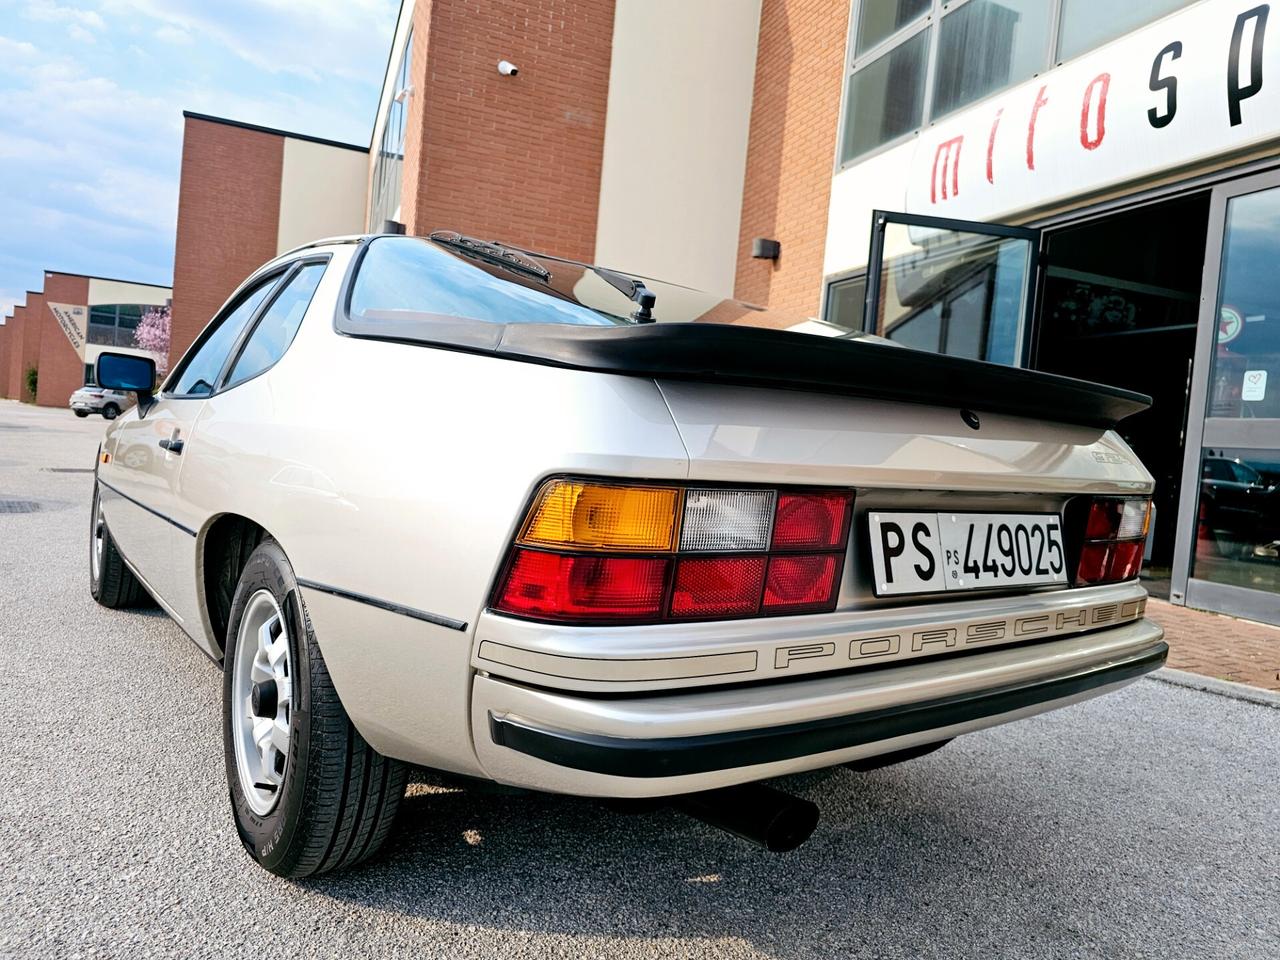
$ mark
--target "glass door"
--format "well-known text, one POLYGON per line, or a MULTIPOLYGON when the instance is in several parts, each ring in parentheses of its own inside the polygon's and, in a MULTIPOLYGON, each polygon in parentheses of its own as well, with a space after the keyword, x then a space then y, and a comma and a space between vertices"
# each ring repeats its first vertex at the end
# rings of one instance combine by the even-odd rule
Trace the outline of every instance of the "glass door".
POLYGON ((866 284, 864 330, 917 349, 1017 366, 1025 364, 1030 343, 1027 336, 1035 292, 1040 230, 875 210, 866 284))
POLYGON ((1280 171, 1221 184, 1213 189, 1194 367, 1202 372, 1193 381, 1182 489, 1199 495, 1183 497, 1180 509, 1180 536, 1175 558, 1173 598, 1195 606, 1280 624, 1280 171))

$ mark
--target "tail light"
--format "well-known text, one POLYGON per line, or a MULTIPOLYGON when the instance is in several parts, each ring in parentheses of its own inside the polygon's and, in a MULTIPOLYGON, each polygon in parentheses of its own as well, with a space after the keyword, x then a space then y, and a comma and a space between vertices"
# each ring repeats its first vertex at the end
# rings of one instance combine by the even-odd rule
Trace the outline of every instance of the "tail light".
POLYGON ((556 479, 545 482, 534 498, 494 594, 492 606, 498 611, 533 619, 560 622, 654 622, 733 618, 832 611, 837 600, 853 500, 851 491, 711 488, 556 479))
POLYGON ((1140 571, 1150 520, 1150 499, 1095 498, 1089 505, 1075 582, 1078 586, 1118 582, 1135 578, 1140 571))

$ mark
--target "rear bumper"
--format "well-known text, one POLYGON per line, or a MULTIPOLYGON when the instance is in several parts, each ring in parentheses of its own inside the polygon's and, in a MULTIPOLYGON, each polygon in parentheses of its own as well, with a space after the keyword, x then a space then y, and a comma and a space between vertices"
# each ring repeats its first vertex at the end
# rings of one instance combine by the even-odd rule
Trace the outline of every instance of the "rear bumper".
POLYGON ((472 716, 478 758, 488 775, 499 781, 542 790, 600 796, 637 797, 684 793, 832 765, 942 739, 1053 709, 1116 689, 1163 665, 1168 652, 1158 625, 1144 620, 1075 637, 836 676, 662 696, 591 698, 527 687, 482 675, 475 680, 472 716))

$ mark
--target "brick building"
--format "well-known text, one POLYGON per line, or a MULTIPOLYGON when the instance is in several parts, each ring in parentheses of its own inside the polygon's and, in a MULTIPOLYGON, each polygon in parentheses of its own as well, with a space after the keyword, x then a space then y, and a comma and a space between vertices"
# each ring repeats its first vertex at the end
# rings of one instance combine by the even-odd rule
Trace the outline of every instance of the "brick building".
POLYGON ((71 393, 92 380, 94 364, 98 354, 106 350, 147 355, 133 345, 133 332, 146 309, 165 306, 172 296, 168 287, 46 270, 41 291, 27 291, 25 304, 16 306, 0 330, 0 397, 64 408, 71 393), (36 370, 38 391, 33 395, 28 388, 28 371, 36 370))
POLYGON ((235 288, 254 269, 283 251, 320 237, 361 231, 366 204, 365 183, 369 166, 367 148, 185 112, 175 247, 171 355, 177 359, 235 288))

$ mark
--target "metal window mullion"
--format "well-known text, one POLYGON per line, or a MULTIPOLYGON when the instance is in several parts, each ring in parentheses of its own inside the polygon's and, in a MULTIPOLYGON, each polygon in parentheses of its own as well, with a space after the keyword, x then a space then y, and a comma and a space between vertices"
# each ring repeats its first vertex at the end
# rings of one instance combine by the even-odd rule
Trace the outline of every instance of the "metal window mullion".
POLYGON ((1045 71, 1053 69, 1059 60, 1060 52, 1060 29, 1062 18, 1063 6, 1066 0, 1052 0, 1049 29, 1047 60, 1045 64, 1045 71))
POLYGON ((933 90, 937 67, 938 48, 941 30, 944 0, 934 0, 931 15, 926 18, 926 22, 937 27, 932 32, 927 43, 924 85, 919 125, 922 129, 931 123, 933 103, 933 90))

